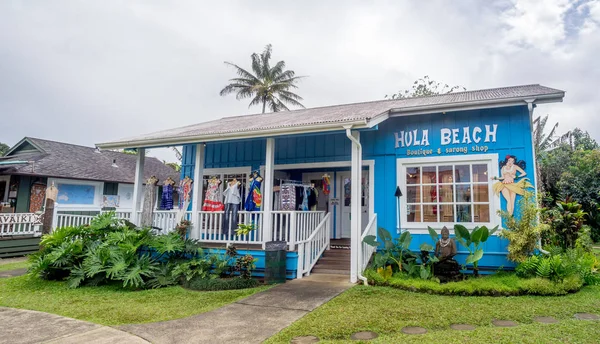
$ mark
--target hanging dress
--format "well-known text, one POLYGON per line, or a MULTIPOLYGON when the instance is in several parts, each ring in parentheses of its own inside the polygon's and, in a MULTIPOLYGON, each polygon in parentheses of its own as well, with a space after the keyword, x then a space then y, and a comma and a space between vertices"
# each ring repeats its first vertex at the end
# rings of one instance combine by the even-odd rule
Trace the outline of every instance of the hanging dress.
POLYGON ((249 187, 248 194, 245 204, 245 211, 260 211, 262 203, 262 195, 260 189, 261 181, 257 180, 259 178, 254 178, 251 182, 249 187))
POLYGON ((164 184, 162 190, 161 204, 160 209, 163 210, 172 210, 173 208, 173 194, 174 188, 172 184, 164 184))
POLYGON ((220 181, 216 179, 209 180, 207 189, 205 195, 205 199, 203 204, 202 211, 215 212, 224 210, 224 204, 220 201, 221 199, 219 187, 220 181))

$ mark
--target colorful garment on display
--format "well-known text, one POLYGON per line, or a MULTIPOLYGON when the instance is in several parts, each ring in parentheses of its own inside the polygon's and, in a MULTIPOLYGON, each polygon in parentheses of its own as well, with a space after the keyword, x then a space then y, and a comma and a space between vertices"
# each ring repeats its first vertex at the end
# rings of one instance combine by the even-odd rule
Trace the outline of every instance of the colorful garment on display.
POLYGON ((221 181, 215 178, 213 178, 208 181, 208 184, 202 209, 204 211, 215 212, 224 210, 224 205, 221 201, 220 191, 219 188, 221 181))
POLYGON ((46 186, 42 184, 36 184, 31 187, 30 198, 30 203, 29 212, 34 213, 38 211, 41 211, 44 205, 45 196, 46 192, 46 186))
POLYGON ((169 177, 168 177, 163 184, 161 200, 160 209, 163 210, 172 210, 174 205, 173 197, 174 187, 175 182, 169 177))
POLYGON ((186 177, 182 180, 181 180, 177 191, 179 195, 179 202, 178 206, 180 210, 184 209, 185 206, 186 209, 190 202, 191 198, 192 182, 193 182, 191 178, 187 177, 186 177))
POLYGON ((299 206, 299 210, 304 211, 308 211, 309 209, 309 194, 310 192, 308 187, 303 187, 303 195, 302 202, 299 206))
POLYGON ((262 195, 260 189, 262 178, 255 171, 254 177, 251 181, 249 186, 248 195, 245 204, 245 211, 260 211, 262 203, 262 195))
POLYGON ((331 191, 330 186, 330 176, 326 174, 326 175, 323 176, 322 180, 322 184, 323 194, 325 195, 329 195, 331 191))
POLYGON ((290 211, 296 210, 296 196, 295 187, 292 185, 282 185, 280 189, 280 209, 290 211))

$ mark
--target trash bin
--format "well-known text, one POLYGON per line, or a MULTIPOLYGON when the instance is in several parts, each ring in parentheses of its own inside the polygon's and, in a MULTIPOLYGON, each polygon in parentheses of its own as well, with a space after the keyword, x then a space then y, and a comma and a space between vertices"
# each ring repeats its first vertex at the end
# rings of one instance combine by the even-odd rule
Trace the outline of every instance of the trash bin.
POLYGON ((286 251, 287 243, 284 241, 270 241, 265 244, 265 284, 285 283, 286 279, 286 251))

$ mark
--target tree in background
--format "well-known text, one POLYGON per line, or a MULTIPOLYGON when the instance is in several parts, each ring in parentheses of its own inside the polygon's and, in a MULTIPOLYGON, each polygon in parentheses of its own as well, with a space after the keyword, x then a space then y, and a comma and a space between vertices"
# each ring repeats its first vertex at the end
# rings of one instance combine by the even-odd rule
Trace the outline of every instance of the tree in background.
POLYGON ((231 82, 220 91, 220 95, 224 96, 232 93, 236 93, 236 99, 252 98, 249 107, 262 104, 262 113, 265 113, 267 105, 271 111, 275 112, 285 110, 289 110, 287 105, 291 105, 305 108, 300 102, 303 98, 289 90, 297 88, 296 84, 303 76, 296 76, 294 71, 290 70, 285 70, 285 61, 278 61, 272 68, 270 64, 272 46, 268 44, 260 55, 256 53, 251 54, 252 68, 252 73, 237 65, 229 62, 224 62, 229 66, 233 67, 239 77, 228 80, 231 82))
POLYGON ((10 148, 9 146, 5 144, 0 142, 0 156, 3 156, 10 148))
POLYGON ((390 95, 385 95, 385 98, 397 99, 428 96, 442 94, 448 94, 457 91, 465 91, 467 88, 460 86, 453 86, 451 87, 447 84, 445 84, 431 80, 427 75, 422 78, 416 80, 413 84, 411 89, 406 90, 390 95))

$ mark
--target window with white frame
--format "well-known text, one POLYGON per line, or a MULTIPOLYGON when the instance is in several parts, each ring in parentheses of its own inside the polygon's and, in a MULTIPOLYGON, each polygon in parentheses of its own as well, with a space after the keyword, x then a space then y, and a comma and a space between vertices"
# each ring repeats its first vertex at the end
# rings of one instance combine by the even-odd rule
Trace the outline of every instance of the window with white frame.
POLYGON ((492 160, 469 161, 457 159, 457 160, 440 161, 440 159, 419 159, 413 163, 402 163, 399 172, 403 174, 406 189, 405 200, 406 209, 403 217, 409 227, 411 224, 454 223, 491 223, 495 221, 494 216, 495 209, 491 183, 492 160))

